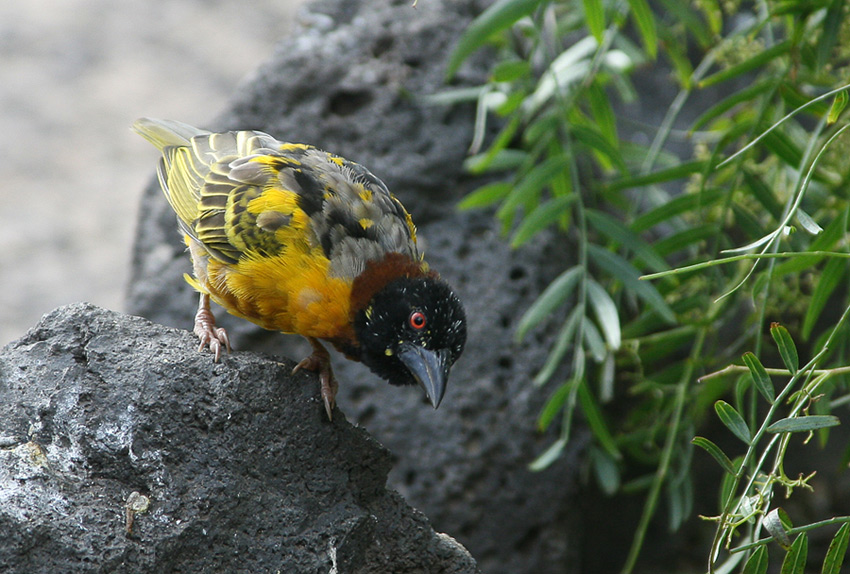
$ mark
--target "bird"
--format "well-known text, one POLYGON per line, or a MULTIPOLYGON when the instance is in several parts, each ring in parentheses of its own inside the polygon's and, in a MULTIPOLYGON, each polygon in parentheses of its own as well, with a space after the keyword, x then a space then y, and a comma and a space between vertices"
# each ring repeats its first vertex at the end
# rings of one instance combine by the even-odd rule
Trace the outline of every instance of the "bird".
POLYGON ((465 309, 452 287, 429 267, 417 242, 416 228, 409 213, 383 182, 363 166, 307 144, 282 142, 261 131, 245 130, 212 133, 175 120, 139 118, 131 128, 155 146, 161 153, 157 171, 160 186, 174 213, 191 259, 193 274, 183 277, 200 294, 193 330, 199 338, 199 352, 208 347, 218 363, 223 349, 232 352, 228 333, 216 325, 209 301, 267 330, 302 335, 310 344, 313 352, 294 366, 293 373, 303 369, 318 373, 326 415, 331 421, 338 385, 324 341, 351 360, 363 363, 375 374, 396 386, 419 385, 435 410, 445 395, 450 370, 463 351, 467 334, 465 309))

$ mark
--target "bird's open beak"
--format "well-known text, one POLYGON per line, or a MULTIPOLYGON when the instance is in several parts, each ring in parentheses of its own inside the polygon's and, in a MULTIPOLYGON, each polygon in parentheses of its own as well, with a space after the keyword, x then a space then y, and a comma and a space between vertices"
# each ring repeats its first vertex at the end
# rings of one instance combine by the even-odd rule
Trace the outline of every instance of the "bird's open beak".
POLYGON ((449 349, 444 349, 436 351, 429 350, 417 345, 405 345, 398 355, 399 358, 423 389, 434 408, 438 407, 445 393, 450 366, 448 361, 449 355, 449 349))

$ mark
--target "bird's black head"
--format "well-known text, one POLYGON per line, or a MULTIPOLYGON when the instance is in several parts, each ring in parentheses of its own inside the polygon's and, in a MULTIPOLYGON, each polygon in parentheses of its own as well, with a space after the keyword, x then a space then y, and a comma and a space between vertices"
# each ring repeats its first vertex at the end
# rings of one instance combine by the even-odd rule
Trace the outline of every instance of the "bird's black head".
POLYGON ((360 345, 360 360, 375 373, 395 385, 421 385, 435 409, 439 404, 445 392, 449 371, 462 352, 466 338, 466 317, 460 300, 446 283, 434 277, 427 276, 414 278, 404 277, 392 281, 374 295, 369 304, 355 316, 354 329, 360 345))

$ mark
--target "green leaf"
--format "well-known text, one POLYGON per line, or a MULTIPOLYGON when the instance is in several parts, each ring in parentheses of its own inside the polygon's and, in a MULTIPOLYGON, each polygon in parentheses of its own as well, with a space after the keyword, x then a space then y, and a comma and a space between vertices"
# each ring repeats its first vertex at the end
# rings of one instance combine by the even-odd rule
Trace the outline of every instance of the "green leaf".
POLYGON ((664 320, 671 324, 676 322, 675 314, 654 286, 650 283, 639 279, 640 275, 635 268, 618 255, 596 245, 589 244, 587 248, 591 260, 614 278, 622 282, 625 288, 633 292, 660 315, 664 320))
POLYGON ((598 328, 593 322, 588 321, 584 323, 583 330, 583 343, 587 351, 590 355, 597 363, 601 363, 608 354, 608 349, 598 328))
POLYGON ((822 227, 818 224, 802 209, 798 208, 795 213, 795 216, 798 222, 803 229, 812 235, 817 235, 823 231, 822 227))
POLYGON ((602 0, 583 0, 583 4, 585 16, 585 22, 590 32, 594 37, 598 43, 602 43, 605 30, 605 21, 604 8, 602 0))
POLYGON ((691 246, 696 243, 708 240, 716 236, 718 231, 718 226, 714 223, 707 223, 709 224, 697 225, 689 227, 653 243, 653 249, 660 257, 666 257, 678 252, 691 246))
POLYGON ((736 91, 708 109, 695 120, 690 129, 692 133, 699 130, 711 121, 729 111, 740 104, 748 103, 763 94, 776 88, 776 80, 770 79, 765 81, 757 82, 746 88, 736 91))
POLYGON ((525 60, 505 60, 495 63, 491 76, 493 82, 512 82, 528 76, 532 72, 531 64, 525 60))
POLYGON ((577 142, 581 143, 597 151, 610 161, 621 173, 626 173, 628 169, 626 164, 619 150, 601 132, 594 128, 580 125, 573 125, 570 130, 577 142))
POLYGON ((555 222, 563 216, 569 205, 575 201, 576 196, 571 194, 554 198, 540 204, 529 214, 524 218, 518 227, 511 241, 511 248, 517 248, 526 242, 539 232, 555 222))
POLYGON ((707 438, 696 436, 690 441, 696 446, 698 446, 707 452, 718 462, 725 472, 731 475, 735 475, 736 471, 731 461, 725 453, 715 444, 707 438))
POLYGON ((543 470, 552 464, 560 455, 567 443, 567 440, 561 438, 556 441, 529 465, 529 469, 534 472, 543 470))
POLYGON ((522 165, 528 158, 527 152, 516 149, 501 149, 492 154, 488 152, 477 154, 468 158, 464 162, 464 169, 473 175, 477 175, 488 172, 495 172, 515 169, 522 165))
POLYGON ((629 5, 641 36, 644 47, 651 58, 655 59, 657 55, 657 37, 655 20, 647 0, 628 0, 629 5))
POLYGON ((547 382, 554 373, 560 364, 568 349, 579 323, 584 320, 584 306, 579 306, 572 310, 563 325, 551 349, 544 365, 532 382, 534 386, 540 386, 547 382))
MULTIPOLYGON (((844 215, 836 218, 815 238, 807 249, 812 252, 819 251, 830 251, 839 241, 843 241, 847 231, 847 212, 845 211, 844 215)), ((777 266, 776 271, 777 275, 794 274, 808 269, 818 263, 824 257, 819 255, 809 255, 791 258, 777 266)))
POLYGON ((786 367, 792 375, 796 374, 799 368, 799 360, 797 351, 794 343, 787 329, 778 323, 773 322, 771 326, 770 332, 776 343, 781 357, 786 367))
POLYGON ((711 207, 726 195, 726 191, 718 188, 712 188, 699 193, 688 193, 680 195, 665 202, 635 219, 631 225, 632 230, 637 233, 651 228, 661 223, 668 221, 674 217, 686 213, 695 212, 702 208, 711 207))
POLYGON ((775 394, 772 382, 764 367, 755 355, 750 352, 743 354, 743 360, 750 372, 753 381, 757 389, 768 402, 772 404, 775 399, 775 394))
POLYGON ((771 215, 777 222, 781 220, 783 216, 783 207, 777 199, 773 188, 765 183, 761 174, 757 174, 745 169, 744 172, 744 180, 748 189, 759 202, 771 215))
POLYGON ((572 386, 570 383, 564 383, 557 388, 547 401, 540 413, 537 422, 537 427, 540 432, 544 432, 549 426, 563 406, 568 396, 572 386))
POLYGON ((821 31, 817 47, 817 62, 818 68, 822 68, 830 61, 833 50, 837 43, 842 22, 843 21, 845 0, 832 0, 827 9, 826 15, 822 25, 818 27, 821 31))
POLYGON ((621 480, 620 473, 614 458, 600 448, 591 448, 589 453, 592 466, 597 482, 604 493, 610 496, 616 493, 619 489, 621 480))
POLYGON ((451 80, 463 62, 473 53, 485 44, 491 36, 510 27, 523 17, 532 13, 544 0, 499 0, 490 6, 467 26, 451 54, 447 63, 446 80, 451 80))
POLYGON ((621 460, 622 456, 611 433, 599 407, 595 399, 588 389, 585 379, 578 382, 578 399, 588 424, 599 444, 609 456, 616 460, 621 460))
POLYGON ((807 534, 803 532, 797 536, 786 555, 780 570, 780 574, 805 574, 808 547, 807 534))
POLYGON ((715 410, 722 423, 737 437, 745 443, 749 445, 751 441, 751 434, 743 418, 733 406, 722 400, 715 401, 715 410))
POLYGON ((742 571, 742 574, 766 574, 768 566, 768 558, 766 546, 759 546, 748 559, 742 571))
POLYGON ((644 175, 640 175, 616 180, 607 185, 606 191, 619 191, 625 189, 650 185, 676 180, 698 173, 702 173, 707 166, 707 162, 703 160, 694 160, 696 161, 685 162, 666 169, 661 170, 644 175))
POLYGON ((621 340, 621 331, 618 311, 614 302, 602 286, 594 280, 589 278, 587 282, 587 294, 589 302, 595 313, 599 324, 603 332, 608 345, 612 350, 616 350, 620 348, 621 340))
POLYGON ((765 432, 774 433, 807 432, 840 425, 840 420, 835 415, 807 415, 809 416, 789 417, 780 420, 770 425, 765 432))
POLYGON ((847 279, 847 264, 845 260, 834 258, 828 261, 818 279, 817 285, 812 293, 805 316, 802 329, 802 337, 807 340, 834 290, 844 281, 847 279))
POLYGON ((550 284, 523 315, 517 328, 516 335, 516 340, 520 342, 530 329, 534 328, 543 320, 551 316, 552 312, 563 303, 573 292, 578 281, 584 272, 581 266, 575 266, 565 271, 554 280, 550 284))
POLYGON ((757 69, 761 69, 772 60, 788 53, 792 46, 791 40, 785 40, 765 50, 756 52, 754 56, 740 63, 724 69, 700 81, 698 85, 702 89, 740 76, 757 69))
POLYGON ((493 182, 484 185, 471 192, 457 204, 458 209, 462 210, 466 210, 485 207, 501 200, 509 194, 512 188, 512 184, 508 182, 493 182))
POLYGON ((584 213, 588 223, 601 233, 620 245, 629 249, 654 271, 662 271, 670 269, 665 260, 657 254, 651 246, 620 221, 602 212, 587 208, 584 213))
POLYGON ((782 548, 787 550, 791 545, 791 541, 787 531, 792 527, 790 519, 785 511, 781 508, 775 508, 766 514, 762 524, 771 536, 782 548))
POLYGON ((681 2, 681 0, 660 0, 664 6, 665 11, 673 15, 677 21, 682 22, 703 49, 707 48, 716 43, 716 39, 695 10, 693 10, 690 4, 681 2))
MULTIPOLYGON (((737 479, 735 474, 724 473, 721 480, 719 502, 719 512, 723 513, 726 506, 735 495, 734 489, 737 479)), ((734 468, 739 468, 743 462, 743 457, 736 457, 732 463, 734 468)))
POLYGON ((516 209, 537 194, 555 177, 569 168, 570 158, 564 153, 548 158, 536 166, 517 182, 510 194, 505 200, 497 212, 497 217, 503 220, 511 216, 516 209))
POLYGON ((613 147, 618 148, 620 143, 617 132, 617 119, 607 93, 598 82, 593 82, 589 87, 589 102, 593 120, 602 135, 613 147))
POLYGON ((828 124, 834 124, 848 103, 848 96, 846 91, 837 93, 830 108, 828 116, 828 124))
POLYGON ((850 535, 850 523, 845 522, 839 529, 831 541, 825 558, 823 564, 821 574, 839 574, 843 563, 848 545, 848 535, 850 535))

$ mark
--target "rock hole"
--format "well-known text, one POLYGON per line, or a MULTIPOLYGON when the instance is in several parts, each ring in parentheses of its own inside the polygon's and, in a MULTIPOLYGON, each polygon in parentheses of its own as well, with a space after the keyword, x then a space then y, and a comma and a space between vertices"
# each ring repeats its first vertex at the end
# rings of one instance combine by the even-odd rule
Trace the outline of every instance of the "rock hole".
POLYGON ((404 482, 406 486, 412 486, 415 482, 417 477, 417 473, 413 470, 408 470, 405 474, 404 478, 404 482))
POLYGON ((329 113, 339 116, 350 116, 369 104, 373 98, 371 93, 365 90, 340 90, 333 95, 329 100, 327 110, 329 113))
POLYGON ((387 36, 383 36, 377 39, 372 46, 372 55, 376 58, 380 57, 392 48, 394 44, 394 38, 388 35, 387 36))
POLYGON ((514 266, 509 273, 509 280, 516 281, 525 278, 527 274, 526 270, 522 267, 518 266, 514 266))

